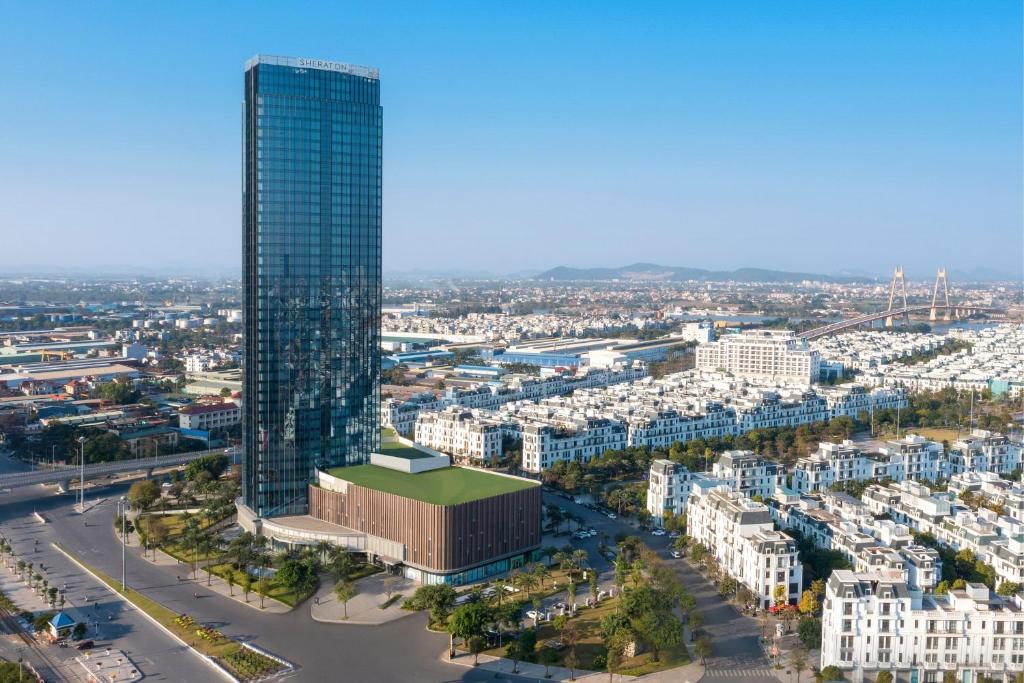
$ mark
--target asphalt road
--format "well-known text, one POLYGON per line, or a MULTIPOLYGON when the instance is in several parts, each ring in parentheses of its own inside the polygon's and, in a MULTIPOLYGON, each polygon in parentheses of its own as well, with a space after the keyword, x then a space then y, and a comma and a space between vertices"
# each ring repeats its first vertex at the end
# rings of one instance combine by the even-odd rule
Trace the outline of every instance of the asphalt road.
MULTIPOLYGON (((178 581, 177 576, 188 576, 187 568, 157 567, 130 548, 127 557, 127 583, 171 608, 292 661, 299 668, 288 678, 299 681, 345 680, 350 681, 447 683, 502 680, 523 683, 534 679, 489 673, 446 663, 441 657, 448 637, 426 631, 426 614, 413 614, 383 626, 330 625, 313 622, 305 605, 283 615, 266 614, 206 590, 203 582, 178 581)), ((101 635, 96 644, 124 649, 148 677, 160 681, 222 681, 209 667, 162 632, 131 607, 118 600, 51 548, 50 542, 58 542, 80 558, 114 577, 120 576, 121 547, 112 530, 115 500, 128 489, 125 484, 87 491, 88 512, 84 516, 76 513, 72 495, 55 495, 52 488, 31 487, 0 495, 0 532, 12 540, 18 552, 46 565, 50 584, 68 583, 69 603, 78 605, 90 597, 101 635), (42 513, 49 522, 41 525, 31 513, 42 513)), ((613 520, 567 500, 546 495, 546 500, 574 512, 612 541, 617 533, 638 534, 677 568, 705 616, 704 630, 712 636, 716 653, 708 662, 708 679, 775 683, 757 640, 760 628, 755 620, 739 615, 692 567, 667 555, 671 540, 638 531, 622 520, 613 520)), ((603 585, 612 583, 613 567, 596 552, 601 536, 578 540, 561 535, 556 542, 586 548, 603 585)))
MULTIPOLYGON (((298 669, 288 680, 313 681, 447 683, 485 681, 534 682, 526 677, 494 674, 447 663, 440 659, 447 646, 447 636, 426 631, 426 614, 413 614, 383 626, 330 625, 313 622, 306 605, 282 615, 267 614, 206 590, 203 582, 178 582, 174 567, 157 567, 130 549, 127 559, 127 583, 175 611, 188 613, 198 621, 263 648, 296 664, 298 669)), ((74 512, 72 496, 55 496, 49 488, 33 487, 0 496, 0 532, 11 538, 19 553, 36 555, 48 568, 51 582, 68 583, 68 596, 76 602, 93 597, 102 636, 97 645, 110 644, 126 651, 148 677, 160 681, 224 681, 217 674, 148 621, 133 608, 126 607, 90 577, 85 576, 48 545, 57 541, 81 559, 112 576, 121 576, 121 547, 112 530, 115 500, 127 490, 126 484, 87 492, 87 504, 96 503, 84 516, 74 512), (42 513, 50 523, 44 525, 33 519, 33 510, 42 513)), ((177 575, 188 575, 184 565, 177 575)))

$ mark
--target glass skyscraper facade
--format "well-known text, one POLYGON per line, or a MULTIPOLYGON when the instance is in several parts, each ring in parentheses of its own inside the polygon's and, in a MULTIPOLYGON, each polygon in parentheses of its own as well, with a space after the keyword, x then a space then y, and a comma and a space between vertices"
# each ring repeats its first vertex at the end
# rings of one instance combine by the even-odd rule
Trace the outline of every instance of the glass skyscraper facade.
POLYGON ((246 64, 243 133, 243 228, 244 346, 243 435, 245 458, 243 500, 260 517, 307 513, 308 485, 317 468, 365 463, 379 444, 379 388, 380 370, 382 117, 377 70, 334 62, 299 58, 256 56, 246 64))

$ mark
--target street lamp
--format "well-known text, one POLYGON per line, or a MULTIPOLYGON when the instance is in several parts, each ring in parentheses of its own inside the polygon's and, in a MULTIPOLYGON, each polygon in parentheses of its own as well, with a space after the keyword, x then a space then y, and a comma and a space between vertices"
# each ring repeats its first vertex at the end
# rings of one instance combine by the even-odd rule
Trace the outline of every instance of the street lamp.
POLYGON ((126 590, 125 563, 126 533, 127 512, 130 510, 130 504, 123 495, 116 503, 118 513, 121 517, 122 563, 122 591, 126 590))
POLYGON ((85 463, 84 446, 86 439, 83 435, 77 438, 80 445, 80 510, 83 515, 85 511, 84 500, 84 467, 85 463))

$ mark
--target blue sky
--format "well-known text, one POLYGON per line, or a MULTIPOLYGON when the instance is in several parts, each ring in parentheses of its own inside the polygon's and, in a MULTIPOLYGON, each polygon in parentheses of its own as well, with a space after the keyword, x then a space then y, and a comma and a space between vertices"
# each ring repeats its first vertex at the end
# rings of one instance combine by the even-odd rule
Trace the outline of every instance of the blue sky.
POLYGON ((883 273, 900 261, 912 275, 927 276, 940 264, 959 270, 987 268, 1020 273, 1024 259, 1022 144, 1022 13, 1018 0, 976 2, 736 2, 404 3, 7 3, 0 33, 0 222, 6 271, 48 266, 68 270, 198 270, 236 274, 240 268, 240 106, 244 61, 257 53, 327 58, 381 68, 384 121, 384 270, 480 270, 504 273, 562 265, 619 265, 639 261, 713 268, 756 266, 822 272, 850 269, 883 273))

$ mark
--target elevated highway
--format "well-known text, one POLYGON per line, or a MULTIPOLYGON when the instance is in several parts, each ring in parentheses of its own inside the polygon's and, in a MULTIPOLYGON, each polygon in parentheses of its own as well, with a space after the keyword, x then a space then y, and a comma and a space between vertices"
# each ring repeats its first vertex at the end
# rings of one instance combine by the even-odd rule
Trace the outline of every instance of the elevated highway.
MULTIPOLYGON (((232 455, 231 449, 218 448, 168 455, 86 465, 84 469, 84 477, 86 481, 107 476, 140 471, 150 473, 156 469, 184 465, 210 454, 232 455)), ((55 468, 35 471, 0 474, 0 489, 10 489, 41 484, 56 484, 66 491, 71 481, 79 481, 81 470, 80 466, 60 466, 55 468)))

